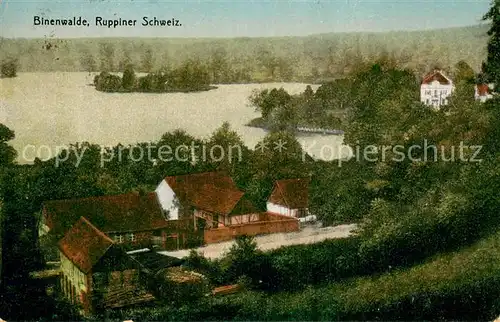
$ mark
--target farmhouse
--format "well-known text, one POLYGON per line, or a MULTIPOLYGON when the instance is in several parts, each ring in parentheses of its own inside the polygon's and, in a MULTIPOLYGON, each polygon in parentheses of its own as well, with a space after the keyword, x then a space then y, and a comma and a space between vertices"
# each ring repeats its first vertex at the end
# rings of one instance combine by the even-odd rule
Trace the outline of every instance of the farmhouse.
POLYGON ((45 202, 42 211, 42 217, 39 235, 51 234, 57 241, 83 216, 101 231, 111 238, 116 244, 122 244, 131 248, 157 246, 164 248, 169 234, 176 229, 170 227, 160 207, 155 193, 131 193, 125 194, 76 199, 49 201, 45 202))
POLYGON ((431 106, 437 109, 448 104, 448 99, 454 90, 454 85, 452 80, 448 77, 440 70, 434 70, 433 72, 426 75, 423 79, 421 85, 421 89, 420 98, 421 102, 429 106, 431 106))
POLYGON ((142 248, 157 248, 169 250, 195 247, 204 244, 228 240, 242 234, 253 235, 295 231, 299 230, 298 218, 307 214, 307 197, 308 179, 281 180, 276 183, 268 205, 268 211, 259 211, 237 186, 231 177, 221 172, 206 172, 194 174, 167 177, 161 181, 154 193, 134 193, 77 199, 49 201, 44 204, 40 228, 40 236, 49 235, 54 243, 65 235, 70 228, 83 217, 116 244, 127 250, 142 248))
POLYGON ((202 231, 204 243, 212 243, 231 239, 238 235, 252 235, 281 232, 299 231, 298 221, 294 218, 277 213, 265 212, 258 211, 234 182, 231 177, 221 172, 207 172, 180 176, 167 177, 160 183, 156 190, 162 208, 167 218, 173 221, 190 221, 194 231, 202 231))
POLYGON ((91 313, 97 309, 119 307, 152 301, 154 297, 145 290, 140 282, 138 265, 119 247, 107 236, 82 216, 66 233, 58 244, 61 263, 60 268, 61 272, 60 279, 62 294, 74 304, 80 306, 83 314, 91 313))
POLYGON ((300 179, 289 179, 276 181, 270 196, 267 202, 267 212, 298 218, 302 218, 308 216, 309 213, 308 208, 308 196, 309 178, 304 178, 300 179))
POLYGON ((208 228, 215 228, 230 224, 230 215, 244 194, 243 192, 238 189, 232 178, 220 172, 207 172, 203 173, 167 177, 160 183, 156 190, 160 204, 167 218, 171 220, 177 220, 181 218, 185 218, 194 217, 193 225, 199 222, 201 226, 208 228))

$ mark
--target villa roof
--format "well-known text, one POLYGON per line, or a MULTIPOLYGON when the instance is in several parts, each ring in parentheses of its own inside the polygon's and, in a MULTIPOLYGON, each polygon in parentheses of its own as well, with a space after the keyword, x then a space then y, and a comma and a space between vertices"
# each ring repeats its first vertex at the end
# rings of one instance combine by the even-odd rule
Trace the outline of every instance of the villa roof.
POLYGON ((291 209, 304 208, 308 208, 308 193, 310 178, 301 178, 299 179, 290 179, 278 180, 275 182, 273 190, 268 200, 270 202, 280 205, 285 206, 291 209))
POLYGON ((181 201, 187 202, 198 209, 214 213, 226 215, 230 213, 244 194, 236 185, 231 177, 221 172, 207 172, 203 173, 166 177, 165 180, 170 187, 181 201))
POLYGON ((435 81, 437 81, 441 84, 446 85, 448 85, 452 83, 451 79, 446 76, 442 71, 438 70, 434 70, 434 71, 426 75, 423 79, 422 84, 429 84, 435 81))

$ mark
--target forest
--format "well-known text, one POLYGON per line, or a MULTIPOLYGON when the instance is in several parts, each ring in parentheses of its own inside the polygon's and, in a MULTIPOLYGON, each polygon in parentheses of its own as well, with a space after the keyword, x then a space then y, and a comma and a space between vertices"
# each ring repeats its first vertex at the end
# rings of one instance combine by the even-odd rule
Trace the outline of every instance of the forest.
POLYGON ((172 70, 189 61, 198 61, 208 73, 212 84, 287 81, 317 83, 344 77, 354 72, 361 62, 370 63, 382 55, 396 62, 401 69, 409 68, 420 75, 425 74, 433 65, 450 70, 460 60, 466 61, 478 73, 486 56, 487 36, 488 24, 474 26, 420 31, 401 31, 374 33, 330 33, 299 37, 239 38, 184 38, 180 39, 172 38, 95 38, 61 39, 49 37, 42 39, 20 39, 0 38, 0 60, 17 58, 18 72, 66 71, 95 72, 123 72, 128 65, 133 65, 136 72, 149 73, 163 69, 172 70))

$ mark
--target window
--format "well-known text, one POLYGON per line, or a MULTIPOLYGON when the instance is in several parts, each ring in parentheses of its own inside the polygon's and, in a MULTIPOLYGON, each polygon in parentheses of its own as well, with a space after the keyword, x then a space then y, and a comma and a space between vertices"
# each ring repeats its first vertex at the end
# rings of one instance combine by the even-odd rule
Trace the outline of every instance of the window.
POLYGON ((133 233, 129 233, 129 241, 133 242, 137 239, 135 239, 135 235, 133 233))
POLYGON ((434 96, 438 96, 438 91, 436 90, 434 90, 434 96))
POLYGON ((123 241, 123 236, 121 235, 114 235, 113 239, 114 241, 114 242, 118 243, 122 243, 123 241))
POLYGON ((430 104, 430 100, 428 99, 426 99, 426 104, 429 105, 430 104))
POLYGON ((302 218, 303 217, 307 216, 307 208, 299 208, 298 211, 298 217, 302 218))
POLYGON ((432 95, 432 94, 431 90, 426 90, 425 93, 425 95, 432 95))

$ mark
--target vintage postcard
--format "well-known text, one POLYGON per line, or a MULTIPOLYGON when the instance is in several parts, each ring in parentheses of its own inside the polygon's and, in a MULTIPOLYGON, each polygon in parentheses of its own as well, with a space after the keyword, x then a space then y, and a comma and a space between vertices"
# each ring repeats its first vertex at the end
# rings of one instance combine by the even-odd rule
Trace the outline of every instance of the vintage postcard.
POLYGON ((383 320, 495 320, 500 314, 500 101, 496 91, 500 81, 500 0, 426 1, 317 0, 311 1, 261 0, 257 1, 71 0, 0 0, 0 321, 30 321, 383 320))

